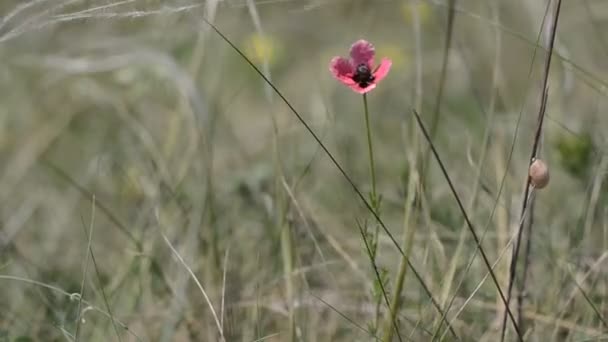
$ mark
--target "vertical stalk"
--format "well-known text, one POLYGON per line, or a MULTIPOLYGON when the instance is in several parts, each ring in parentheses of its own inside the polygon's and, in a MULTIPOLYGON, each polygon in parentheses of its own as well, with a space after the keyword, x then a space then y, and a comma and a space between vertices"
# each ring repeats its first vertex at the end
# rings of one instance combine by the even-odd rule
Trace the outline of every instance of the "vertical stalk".
MULTIPOLYGON (((379 215, 379 203, 377 195, 375 167, 370 123, 369 116, 369 110, 368 105, 367 96, 364 92, 363 96, 364 112, 368 150, 371 186, 370 203, 375 215, 379 215)), ((371 255, 370 253, 371 262, 375 265, 377 253, 377 249, 379 230, 379 224, 375 223, 374 232, 370 242, 371 255)), ((376 301, 375 306, 375 310, 374 327, 378 328, 380 319, 380 315, 381 297, 373 293, 373 296, 376 301)), ((382 282, 383 278, 378 278, 377 281, 382 282)))
MULTIPOLYGON (((393 328, 396 324, 396 320, 401 304, 401 294, 406 277, 408 266, 408 262, 414 241, 417 228, 416 224, 412 219, 413 204, 415 200, 417 178, 412 175, 408 183, 407 199, 405 203, 404 228, 404 243, 405 249, 404 254, 401 259, 396 281, 389 308, 390 313, 384 323, 384 328, 382 337, 382 341, 392 341, 393 335, 395 330, 393 328)), ((411 169, 415 169, 415 165, 412 165, 411 169)))
MULTIPOLYGON (((542 88, 536 131, 534 137, 532 149, 528 165, 531 165, 533 161, 537 156, 540 143, 542 139, 543 126, 548 96, 548 90, 549 74, 554 47, 555 40, 562 0, 556 0, 555 9, 553 13, 553 19, 549 24, 548 36, 547 37, 548 44, 543 75, 542 88)), ((527 176, 522 204, 521 216, 521 221, 518 229, 516 242, 513 249, 509 274, 509 278, 507 294, 507 300, 505 305, 508 309, 515 280, 522 237, 524 229, 524 216, 530 205, 528 196, 532 188, 530 176, 527 176)), ((501 328, 501 342, 505 341, 506 325, 506 313, 503 317, 501 328)), ((550 6, 551 2, 547 4, 550 6)), ((530 225, 530 232, 532 228, 530 225)))
MULTIPOLYGON (((408 268, 408 261, 410 257, 417 229, 417 212, 414 208, 419 189, 419 177, 417 161, 418 157, 419 140, 419 136, 415 127, 415 120, 411 119, 412 122, 407 133, 408 137, 411 139, 410 144, 411 150, 409 158, 409 168, 410 172, 408 182, 406 199, 404 205, 403 234, 404 238, 403 243, 405 247, 404 253, 401 258, 391 299, 390 312, 384 323, 384 329, 382 337, 382 341, 392 341, 394 333, 393 325, 396 325, 396 320, 402 304, 401 294, 406 280, 408 268)), ((416 66, 416 83, 414 93, 414 98, 415 108, 420 111, 422 110, 423 87, 422 84, 422 35, 420 15, 418 5, 421 2, 412 2, 412 27, 415 45, 416 56, 415 60, 416 66)))
MULTIPOLYGON (((371 133, 371 129, 369 117, 369 112, 368 105, 367 96, 364 92, 363 97, 367 141, 369 161, 371 184, 372 190, 371 188, 370 200, 371 206, 375 214, 375 215, 379 216, 379 203, 377 195, 376 184, 375 164, 374 161, 373 146, 371 133)), ((379 226, 376 222, 375 227, 374 234, 372 237, 372 261, 376 262, 375 261, 377 253, 377 247, 379 231, 379 226)))
POLYGON ((284 270, 286 291, 286 295, 288 303, 289 315, 289 334, 288 341, 296 341, 296 330, 294 304, 294 298, 293 269, 293 257, 291 231, 288 223, 284 222, 281 225, 281 247, 284 270))
POLYGON ((374 157, 372 143, 371 131, 369 117, 368 103, 366 94, 363 94, 363 101, 364 105, 365 119, 367 138, 368 149, 370 170, 371 184, 372 188, 371 193, 371 204, 377 215, 378 213, 378 208, 376 186, 376 177, 375 172, 374 157))
POLYGON ((281 167, 281 158, 278 139, 278 128, 275 117, 271 116, 273 127, 273 139, 275 178, 275 195, 276 210, 274 211, 276 227, 280 233, 281 256, 282 260, 285 283, 285 294, 289 312, 288 317, 289 333, 287 341, 294 342, 296 339, 296 321, 294 304, 295 292, 295 287, 293 274, 294 260, 294 249, 291 232, 291 226, 286 218, 288 207, 284 195, 282 180, 284 176, 281 167))

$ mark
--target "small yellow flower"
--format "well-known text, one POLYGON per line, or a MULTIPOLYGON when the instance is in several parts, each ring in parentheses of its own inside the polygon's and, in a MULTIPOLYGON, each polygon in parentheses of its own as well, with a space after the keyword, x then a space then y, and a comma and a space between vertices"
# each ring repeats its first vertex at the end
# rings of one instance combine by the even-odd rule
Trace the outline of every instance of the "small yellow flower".
POLYGON ((414 15, 418 15, 420 19, 420 23, 423 25, 428 22, 432 15, 432 9, 427 1, 417 0, 404 0, 402 7, 402 11, 404 18, 407 22, 412 22, 414 15))
POLYGON ((277 60, 278 44, 271 36, 254 33, 247 38, 245 45, 245 51, 247 56, 255 63, 259 64, 267 62, 271 65, 277 60))
POLYGON ((145 195, 145 191, 143 186, 141 182, 143 176, 141 171, 137 168, 133 166, 127 166, 126 173, 122 181, 121 191, 122 195, 131 199, 142 199, 145 195))

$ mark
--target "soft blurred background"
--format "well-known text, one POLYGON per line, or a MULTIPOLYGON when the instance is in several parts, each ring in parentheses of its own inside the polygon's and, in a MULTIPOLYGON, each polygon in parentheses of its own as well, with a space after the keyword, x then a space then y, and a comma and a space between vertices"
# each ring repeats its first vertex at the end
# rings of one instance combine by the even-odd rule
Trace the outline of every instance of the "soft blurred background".
MULTIPOLYGON (((332 56, 347 55, 351 43, 363 37, 375 44, 378 56, 393 59, 391 74, 368 96, 382 218, 442 308, 446 308, 456 334, 462 341, 499 341, 503 306, 479 256, 467 267, 477 249, 445 180, 432 157, 422 170, 429 148, 410 114, 415 107, 430 128, 441 91, 434 141, 477 230, 491 263, 500 258, 495 271, 502 288, 507 289, 510 238, 519 228, 521 204, 541 94, 547 32, 555 7, 546 0, 457 0, 447 65, 443 69, 448 23, 448 0, 1 0, 0 9, 0 341, 220 341, 249 341, 368 341, 382 335, 388 310, 384 300, 378 301, 378 284, 358 226, 374 227, 373 218, 343 176, 289 108, 240 55, 201 19, 206 17, 267 76, 314 131, 365 195, 371 190, 362 97, 332 79, 327 67, 332 56)), ((608 1, 581 0, 563 2, 549 79, 549 98, 540 154, 552 172, 549 187, 535 192, 532 226, 526 275, 521 314, 526 341, 599 341, 608 339, 608 265, 606 118, 608 83, 608 1)), ((402 341, 454 340, 416 278, 406 273, 397 320, 402 341)), ((378 240, 377 260, 388 296, 392 297, 402 255, 382 230, 378 240)), ((507 326, 507 341, 517 340, 511 325, 507 326)))

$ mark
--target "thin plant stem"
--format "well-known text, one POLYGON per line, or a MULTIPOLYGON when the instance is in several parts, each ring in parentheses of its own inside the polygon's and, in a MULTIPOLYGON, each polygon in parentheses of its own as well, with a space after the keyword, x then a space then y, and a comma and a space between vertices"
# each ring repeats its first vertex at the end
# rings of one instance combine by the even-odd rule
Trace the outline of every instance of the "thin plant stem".
MULTIPOLYGON (((434 139, 436 135, 439 125, 445 85, 447 80, 449 56, 452 45, 454 25, 456 10, 456 0, 449 0, 447 4, 448 10, 446 33, 446 38, 444 44, 441 70, 440 73, 439 83, 434 108, 430 131, 431 138, 434 139)), ((427 149, 423 158, 422 171, 422 179, 423 189, 425 188, 426 184, 427 169, 431 155, 430 151, 427 149)))
POLYGON ((429 133, 423 124, 419 114, 413 109, 413 113, 420 129, 428 143, 432 153, 435 158, 448 185, 457 203, 462 215, 465 220, 478 249, 494 283, 495 286, 504 304, 505 304, 507 313, 512 323, 517 334, 518 340, 523 342, 523 337, 515 319, 508 305, 508 303, 498 281, 487 256, 482 246, 478 235, 466 211, 450 177, 430 137, 429 133))
POLYGON ((392 341, 394 331, 393 327, 396 323, 396 319, 402 302, 401 296, 407 273, 408 265, 407 261, 410 255, 413 246, 413 242, 416 234, 417 227, 416 223, 412 220, 413 203, 416 195, 416 184, 417 180, 412 177, 409 182, 408 187, 407 198, 405 204, 404 227, 404 238, 405 254, 402 256, 391 301, 389 308, 390 313, 385 322, 384 331, 382 337, 382 341, 392 341))
MULTIPOLYGON (((536 157, 541 138, 548 96, 548 81, 555 39, 561 6, 561 0, 557 0, 552 22, 550 28, 549 47, 548 45, 543 76, 541 100, 538 115, 538 121, 534 138, 529 164, 530 165, 536 157)), ((505 304, 508 310, 513 286, 515 279, 517 264, 520 248, 523 229, 523 223, 521 223, 518 229, 518 234, 516 243, 513 250, 509 275, 509 280, 507 292, 507 300, 505 304)), ((527 176, 522 204, 521 217, 529 205, 528 200, 528 194, 531 188, 531 178, 527 176)), ((503 316, 501 331, 501 342, 505 340, 506 324, 506 312, 503 316)))
MULTIPOLYGON (((102 295, 103 301, 106 307, 107 312, 111 322, 118 341, 122 342, 122 339, 115 321, 114 316, 111 309, 108 298, 103 287, 100 275, 99 270, 95 257, 91 243, 88 243, 88 250, 99 284, 99 289, 102 295)), ((87 233, 86 226, 82 217, 81 218, 83 224, 82 226, 85 234, 89 235, 89 240, 92 233, 94 218, 95 208, 98 207, 94 193, 91 199, 92 209, 91 216, 91 231, 87 233)), ((78 318, 77 316, 78 321, 82 321, 82 313, 79 307, 78 318)), ((80 293, 79 303, 85 303, 84 299, 82 298, 83 292, 80 293)))
POLYGON ((285 200, 285 192, 281 182, 284 178, 280 163, 281 159, 278 140, 278 128, 275 117, 272 116, 273 131, 274 161, 276 177, 275 182, 275 203, 277 203, 276 219, 277 227, 280 232, 280 241, 284 275, 285 277, 285 288, 289 312, 288 317, 289 336, 288 341, 296 341, 296 323, 294 302, 295 296, 295 287, 293 274, 294 260, 294 255, 291 228, 287 221, 288 205, 285 200))
MULTIPOLYGON (((370 201, 373 210, 376 215, 380 215, 379 210, 379 203, 377 195, 376 184, 376 179, 375 168, 371 130, 367 97, 365 92, 362 97, 363 97, 364 111, 364 115, 366 127, 366 131, 368 150, 370 173, 371 188, 370 201)), ((377 252, 377 248, 379 229, 380 228, 378 224, 376 224, 374 234, 372 240, 372 256, 375 262, 377 252)))
POLYGON ((288 317, 289 331, 288 341, 295 341, 296 337, 295 311, 294 304, 294 297, 295 293, 294 289, 293 272, 292 238, 290 228, 287 223, 283 223, 281 229, 281 245, 285 282, 289 313, 288 317))
MULTIPOLYGON (((367 97, 366 92, 363 95, 364 112, 364 116, 366 127, 366 131, 368 151, 369 160, 371 188, 370 201, 373 210, 376 215, 380 215, 379 210, 379 206, 376 187, 376 179, 375 168, 371 130, 367 97)), ((372 238, 372 256, 375 263, 377 252, 377 247, 379 230, 379 226, 380 225, 376 224, 374 234, 372 238)))
POLYGON ((523 303, 526 296, 526 286, 528 275, 528 269, 531 251, 531 230, 534 224, 535 200, 530 201, 528 218, 526 228, 526 233, 527 237, 525 241, 525 252, 522 278, 519 291, 517 295, 517 314, 518 324, 523 331, 525 331, 523 311, 523 303))
POLYGON ((573 282, 584 298, 587 303, 588 303, 593 310, 596 316, 600 321, 605 328, 606 329, 608 329, 608 323, 605 318, 603 318, 601 311, 600 311, 594 303, 594 302, 579 283, 574 275, 571 270, 568 270, 568 272, 573 281, 573 282))
MULTIPOLYGON (((494 39, 495 43, 494 50, 494 66, 492 76, 492 89, 489 106, 487 113, 486 125, 483 138, 481 145, 480 155, 477 164, 471 198, 467 207, 469 211, 473 210, 478 200, 479 193, 482 186, 481 178, 483 169, 486 162, 487 154, 489 149, 494 122, 494 118, 499 88, 500 69, 502 52, 502 31, 496 26, 494 33, 494 39)), ((466 222, 463 222, 459 239, 451 264, 446 276, 446 285, 441 300, 444 305, 448 298, 456 273, 461 254, 466 251, 465 240, 467 235, 466 228, 466 222)), ((500 7, 498 3, 494 3, 491 7, 492 17, 496 23, 500 23, 500 7)), ((456 288, 456 293, 466 279, 466 274, 462 274, 456 288)), ((437 335, 442 326, 442 320, 440 320, 434 335, 437 335)), ((453 299, 448 302, 447 308, 452 307, 453 299)), ((485 234, 485 229, 481 236, 481 241, 483 241, 485 234)), ((473 256, 476 256, 478 250, 474 250, 473 256)), ((445 310, 446 314, 450 310, 445 310)), ((483 107, 480 108, 483 113, 483 107)))
MULTIPOLYGON (((369 110, 366 92, 363 96, 364 113, 369 161, 371 187, 370 202, 373 210, 376 215, 379 215, 379 205, 377 196, 375 168, 371 130, 369 116, 369 110)), ((370 254, 371 261, 375 266, 375 262, 377 254, 377 250, 379 230, 379 226, 376 222, 374 230, 374 233, 371 239, 370 254)), ((376 298, 374 293, 373 297, 376 301, 375 306, 375 311, 374 326, 377 328, 379 324, 380 316, 381 297, 376 298)), ((380 283, 384 280, 377 278, 380 283)))
MULTIPOLYGON (((389 311, 392 311, 388 297, 387 292, 384 286, 382 277, 380 273, 373 257, 371 247, 367 240, 366 234, 364 231, 362 226, 357 221, 357 225, 360 231, 363 241, 365 245, 366 251, 370 259, 370 262, 380 289, 382 296, 377 300, 381 303, 382 298, 384 299, 389 311)), ((397 334, 397 336, 400 342, 403 342, 396 321, 393 321, 393 326, 397 334)), ((376 321, 378 320, 378 309, 376 313, 377 314, 376 321)), ((377 309, 380 307, 377 305, 377 309)))
MULTIPOLYGON (((91 247, 93 231, 95 219, 95 195, 92 196, 91 202, 92 206, 91 211, 91 216, 89 228, 88 233, 85 228, 85 234, 88 235, 87 240, 88 240, 86 253, 85 254, 84 266, 79 298, 78 304, 76 325, 76 329, 74 335, 74 342, 79 342, 79 334, 81 326, 82 320, 82 301, 84 296, 85 286, 85 282, 87 277, 87 273, 89 265, 89 251, 91 247)), ((117 331, 117 336, 120 340, 120 335, 117 331)), ((117 329, 114 325, 116 332, 117 329)))
POLYGON ((358 323, 338 309, 328 302, 324 300, 324 299, 309 291, 309 294, 313 297, 321 302, 325 305, 331 310, 336 313, 345 320, 358 329, 367 334, 371 337, 376 341, 382 341, 371 331, 370 331, 358 323))
POLYGON ((370 199, 372 206, 378 215, 378 208, 376 186, 376 180, 374 158, 372 140, 371 134, 371 130, 369 118, 369 111, 368 106, 367 95, 363 93, 363 98, 365 118, 366 129, 368 149, 369 159, 370 172, 371 182, 371 195, 370 199))
MULTIPOLYGON (((171 243, 165 234, 161 231, 159 231, 161 236, 173 254, 179 262, 186 270, 197 286, 202 294, 208 306, 217 328, 218 329, 219 339, 222 342, 226 342, 223 331, 222 326, 218 317, 215 309, 207 292, 199 280, 196 276, 191 267, 185 262, 183 258, 171 243)), ((157 221, 161 221, 158 218, 157 216, 157 221)))

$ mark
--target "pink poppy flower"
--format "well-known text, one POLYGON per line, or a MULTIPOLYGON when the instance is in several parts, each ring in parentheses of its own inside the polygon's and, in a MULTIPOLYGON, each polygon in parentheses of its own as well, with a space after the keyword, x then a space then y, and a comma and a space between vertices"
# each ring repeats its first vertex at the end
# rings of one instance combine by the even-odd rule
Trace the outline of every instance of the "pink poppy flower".
POLYGON ((350 53, 350 58, 339 57, 339 56, 333 58, 330 63, 330 71, 336 79, 356 92, 364 94, 372 90, 388 73, 392 64, 391 60, 387 58, 383 58, 378 66, 374 68, 375 47, 366 40, 359 40, 351 46, 350 53))

